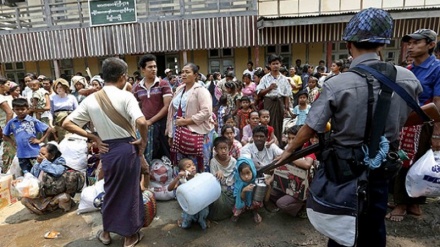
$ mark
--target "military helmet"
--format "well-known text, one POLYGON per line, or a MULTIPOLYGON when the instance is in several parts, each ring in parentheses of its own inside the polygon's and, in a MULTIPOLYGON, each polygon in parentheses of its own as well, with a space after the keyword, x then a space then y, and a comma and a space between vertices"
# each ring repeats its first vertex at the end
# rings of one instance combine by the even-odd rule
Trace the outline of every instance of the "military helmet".
POLYGON ((393 20, 390 14, 386 11, 381 9, 375 8, 368 8, 357 13, 348 23, 345 29, 343 36, 343 41, 356 42, 369 42, 374 43, 389 44, 392 35, 393 29, 393 20))

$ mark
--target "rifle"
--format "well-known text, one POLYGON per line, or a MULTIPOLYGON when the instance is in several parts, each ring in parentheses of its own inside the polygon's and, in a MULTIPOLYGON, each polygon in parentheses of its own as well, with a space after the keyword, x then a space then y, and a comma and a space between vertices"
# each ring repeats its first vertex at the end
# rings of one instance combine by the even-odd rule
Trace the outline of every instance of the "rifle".
MULTIPOLYGON (((310 146, 306 148, 298 150, 292 153, 289 157, 277 164, 278 160, 274 161, 268 165, 261 168, 257 171, 257 175, 260 176, 264 173, 272 170, 288 163, 290 163, 298 159, 306 156, 310 154, 319 152, 321 147, 319 143, 310 146)), ((440 122, 440 113, 435 104, 430 102, 429 104, 423 105, 421 108, 428 116, 434 122, 440 122)), ((416 112, 412 111, 409 116, 404 126, 406 127, 409 126, 424 124, 423 120, 416 112)), ((328 144, 326 143, 324 146, 328 144)))
MULTIPOLYGON (((438 109, 434 103, 429 103, 420 107, 433 122, 440 122, 440 113, 438 109)), ((409 126, 420 125, 424 123, 423 119, 415 112, 413 110, 408 117, 407 121, 404 125, 405 127, 409 126)))
POLYGON ((268 165, 261 168, 257 171, 257 177, 259 177, 264 173, 274 169, 288 163, 290 163, 298 159, 306 156, 310 154, 314 153, 319 152, 321 147, 319 143, 317 143, 303 149, 298 150, 292 153, 289 157, 277 164, 278 160, 274 160, 273 162, 268 165))

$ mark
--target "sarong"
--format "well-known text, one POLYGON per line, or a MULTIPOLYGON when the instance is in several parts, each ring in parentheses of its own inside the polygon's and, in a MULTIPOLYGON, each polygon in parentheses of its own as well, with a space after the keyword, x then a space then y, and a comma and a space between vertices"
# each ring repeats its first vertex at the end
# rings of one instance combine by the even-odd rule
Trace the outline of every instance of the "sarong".
POLYGON ((220 197, 213 203, 209 206, 209 214, 208 218, 214 221, 218 221, 230 218, 233 214, 232 210, 235 204, 235 198, 232 191, 222 191, 220 197))
POLYGON ((273 127, 274 129, 274 133, 280 143, 281 139, 282 141, 282 136, 284 113, 284 104, 283 99, 285 98, 281 97, 273 98, 265 97, 264 100, 264 109, 268 110, 270 114, 270 120, 269 125, 273 127))
POLYGON ((168 142, 168 138, 165 134, 166 124, 166 117, 154 123, 154 124, 149 127, 148 132, 148 141, 147 146, 145 150, 145 158, 150 165, 153 159, 160 159, 164 156, 170 158, 170 148, 168 142))
POLYGON ((197 172, 201 173, 202 172, 209 172, 209 162, 212 157, 212 147, 214 139, 218 136, 216 131, 214 129, 209 132, 209 133, 204 135, 203 150, 203 155, 199 156, 193 155, 189 155, 177 152, 178 153, 172 152, 171 153, 171 160, 173 165, 176 166, 180 160, 184 158, 188 158, 192 160, 196 166, 197 172))
POLYGON ((104 231, 113 232, 125 237, 131 236, 139 231, 143 225, 145 213, 140 186, 140 179, 141 171, 140 160, 135 146, 129 143, 133 138, 123 138, 121 139, 107 140, 103 142, 109 145, 109 152, 101 155, 102 167, 104 174, 105 183, 104 188, 106 195, 102 207, 102 214, 104 231))

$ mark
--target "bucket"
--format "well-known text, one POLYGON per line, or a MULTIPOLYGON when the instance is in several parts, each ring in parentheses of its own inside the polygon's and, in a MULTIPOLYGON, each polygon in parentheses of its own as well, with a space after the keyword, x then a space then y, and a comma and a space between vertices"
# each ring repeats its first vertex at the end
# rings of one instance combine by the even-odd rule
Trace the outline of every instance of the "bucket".
POLYGON ((183 211, 190 215, 193 215, 199 212, 203 209, 208 206, 219 198, 221 194, 221 188, 220 184, 214 176, 210 173, 205 172, 197 175, 186 183, 179 185, 176 191, 176 196, 179 203, 183 211))

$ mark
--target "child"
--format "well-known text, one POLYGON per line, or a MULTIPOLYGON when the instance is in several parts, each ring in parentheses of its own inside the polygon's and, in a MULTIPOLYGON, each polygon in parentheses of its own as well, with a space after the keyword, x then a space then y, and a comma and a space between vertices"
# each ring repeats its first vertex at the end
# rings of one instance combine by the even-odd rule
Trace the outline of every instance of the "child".
POLYGON ((311 76, 308 81, 308 85, 306 89, 308 93, 308 103, 311 104, 318 98, 319 94, 319 88, 317 87, 318 79, 315 77, 311 76))
POLYGON ((308 103, 307 105, 308 95, 307 91, 303 90, 298 93, 298 105, 294 107, 293 112, 291 112, 292 119, 298 117, 296 122, 295 125, 304 125, 309 111, 311 106, 308 103))
POLYGON ((224 124, 227 125, 225 124, 232 126, 234 129, 234 137, 236 140, 240 140, 239 138, 240 134, 240 130, 234 126, 236 126, 236 123, 232 115, 229 114, 229 115, 224 116, 223 119, 224 124))
POLYGON ((241 142, 243 146, 247 144, 248 143, 252 142, 252 135, 253 135, 252 131, 255 127, 259 125, 260 122, 259 113, 255 111, 253 112, 251 112, 250 115, 249 124, 246 125, 243 129, 243 135, 241 141, 241 142))
MULTIPOLYGON (((293 195, 287 194, 279 190, 271 190, 270 200, 275 203, 280 210, 293 216, 298 216, 302 218, 306 218, 307 217, 305 213, 300 213, 301 210, 305 208, 305 201, 302 200, 303 196, 302 192, 306 193, 302 184, 290 182, 289 185, 295 185, 295 187, 286 189, 291 191, 293 195)), ((313 153, 304 157, 294 161, 291 165, 293 165, 297 167, 308 171, 312 168, 314 161, 316 157, 313 153)), ((288 142, 290 145, 293 141, 301 126, 293 126, 286 131, 288 136, 288 142)), ((272 183, 274 179, 274 175, 272 175, 270 179, 267 180, 267 183, 272 183)), ((301 178, 295 177, 289 177, 289 179, 293 180, 297 178, 296 182, 301 180, 301 178)), ((308 181, 310 184, 311 180, 310 173, 308 173, 308 181)), ((311 141, 315 141, 314 138, 310 138, 311 141)))
MULTIPOLYGON (((176 176, 168 186, 168 191, 171 191, 177 188, 181 184, 186 182, 194 177, 197 173, 196 168, 192 160, 187 158, 183 158, 178 162, 179 171, 178 176, 176 176)), ((208 215, 209 211, 208 206, 199 212, 194 215, 190 215, 182 211, 182 218, 178 222, 178 226, 182 228, 187 229, 191 227, 192 222, 198 222, 203 230, 207 230, 207 223, 206 219, 208 215)))
POLYGON ((234 177, 232 173, 235 167, 236 162, 235 158, 229 155, 229 139, 223 136, 219 136, 214 141, 214 149, 215 153, 214 158, 211 159, 210 164, 210 172, 219 180, 222 187, 222 191, 231 190, 234 183, 234 177))
POLYGON ((219 103, 219 107, 217 112, 218 126, 218 133, 220 136, 221 132, 221 128, 222 128, 224 124, 223 120, 224 116, 229 115, 230 111, 230 109, 228 106, 227 101, 227 97, 226 95, 222 95, 220 98, 219 103))
POLYGON ((237 111, 239 103, 238 99, 239 99, 240 96, 237 89, 237 85, 236 83, 231 81, 232 82, 229 82, 225 83, 226 92, 227 92, 228 101, 228 105, 231 110, 233 113, 237 111))
POLYGON ((228 124, 225 124, 222 129, 221 136, 227 138, 228 142, 229 155, 237 159, 240 155, 240 150, 242 147, 241 143, 237 140, 235 138, 234 127, 228 124))
POLYGON ((44 122, 47 124, 49 123, 49 119, 48 114, 50 114, 50 101, 49 96, 47 91, 42 88, 41 89, 42 84, 43 83, 37 80, 33 80, 28 84, 32 91, 32 110, 34 113, 34 117, 39 120, 44 122), (42 120, 43 116, 46 119, 42 120))
POLYGON ((221 187, 221 194, 220 198, 210 205, 209 210, 209 218, 216 221, 225 219, 231 217, 233 208, 235 201, 233 194, 233 189, 235 181, 233 172, 236 164, 236 159, 229 155, 229 140, 223 136, 219 136, 214 141, 214 149, 215 153, 214 158, 211 159, 210 164, 210 172, 219 180, 221 187))
POLYGON ((270 114, 268 110, 264 109, 263 109, 259 111, 260 125, 266 126, 268 130, 268 137, 266 146, 270 146, 273 142, 274 143, 277 145, 278 145, 278 141, 275 135, 274 134, 274 129, 273 127, 268 125, 270 121, 270 114))
POLYGON ((61 158, 61 153, 56 145, 52 144, 53 143, 48 143, 40 148, 40 153, 37 158, 37 163, 33 166, 31 170, 31 174, 38 178, 42 175, 43 171, 44 172, 54 177, 59 177, 63 174, 66 169, 65 164, 66 166, 66 161, 62 156, 61 158))
POLYGON ((10 142, 12 145, 17 147, 17 156, 19 160, 19 164, 24 174, 25 173, 30 172, 33 164, 35 163, 40 151, 39 143, 43 142, 51 131, 50 127, 44 123, 28 115, 29 105, 26 99, 22 98, 12 100, 13 111, 17 116, 8 122, 3 130, 3 135, 4 141, 10 142), (37 133, 44 133, 44 135, 39 139, 36 138, 37 133), (9 136, 14 133, 15 141, 9 136))
POLYGON ((238 124, 239 129, 243 129, 247 124, 250 117, 250 112, 251 114, 252 110, 250 107, 251 102, 249 98, 247 96, 243 96, 240 100, 241 104, 241 109, 238 110, 237 115, 239 126, 238 124))
POLYGON ((240 157, 237 161, 236 165, 235 174, 235 184, 234 188, 235 204, 233 210, 233 215, 231 219, 233 222, 237 222, 240 215, 246 211, 252 210, 255 223, 259 224, 262 220, 261 216, 258 213, 258 209, 262 206, 262 202, 253 201, 253 190, 255 186, 254 182, 256 178, 256 169, 252 160, 244 157, 240 157))

